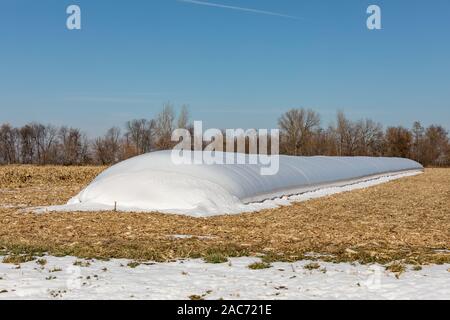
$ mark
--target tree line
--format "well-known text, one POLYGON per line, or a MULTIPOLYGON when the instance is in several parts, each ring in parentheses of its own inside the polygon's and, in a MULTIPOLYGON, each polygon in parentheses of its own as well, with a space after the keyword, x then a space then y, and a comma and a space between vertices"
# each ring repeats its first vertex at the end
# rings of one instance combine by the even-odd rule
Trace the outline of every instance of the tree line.
POLYGON ((418 121, 414 122, 411 128, 406 128, 402 126, 391 126, 384 129, 381 124, 370 119, 363 119, 356 121, 349 120, 343 112, 338 112, 335 122, 326 128, 321 127, 321 116, 312 110, 294 109, 285 113, 278 121, 281 132, 280 154, 299 155, 310 156, 315 155, 338 156, 380 156, 409 158, 417 161, 426 166, 450 166, 450 141, 448 132, 442 125, 432 125, 426 128, 418 121))
MULTIPOLYGON (((112 127, 101 137, 90 139, 80 129, 63 126, 59 127, 37 123, 31 123, 18 128, 6 123, 0 127, 0 164, 73 165, 82 165, 93 164, 110 165, 140 154, 158 150, 171 149, 176 143, 170 140, 173 130, 177 128, 192 130, 187 107, 183 106, 177 116, 172 105, 166 104, 158 115, 153 119, 137 119, 126 122, 124 128, 112 127)), ((317 112, 307 109, 292 109, 282 115, 278 121, 280 132, 280 154, 303 156, 325 155, 330 156, 382 156, 411 158, 427 166, 450 166, 450 142, 448 131, 440 125, 432 125, 426 128, 417 121, 409 128, 394 126, 384 128, 381 124, 370 119, 351 120, 342 112, 338 112, 335 122, 323 128, 321 117, 317 112)))

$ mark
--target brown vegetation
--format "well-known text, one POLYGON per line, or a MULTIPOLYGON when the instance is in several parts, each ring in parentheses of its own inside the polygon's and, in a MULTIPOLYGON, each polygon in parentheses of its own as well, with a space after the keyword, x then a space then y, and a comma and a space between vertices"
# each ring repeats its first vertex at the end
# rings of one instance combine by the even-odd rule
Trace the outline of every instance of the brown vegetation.
MULTIPOLYGON (((176 144, 170 139, 174 128, 192 129, 187 108, 183 107, 177 118, 172 106, 167 104, 154 120, 139 119, 126 122, 123 135, 120 128, 114 127, 108 130, 104 136, 90 140, 78 129, 64 127, 58 128, 48 125, 32 123, 18 129, 4 123, 0 128, 0 164, 31 164, 46 165, 51 164, 74 165, 84 165, 91 164, 110 165, 134 156, 152 151, 170 149, 176 144)), ((341 111, 337 115, 336 121, 326 128, 321 127, 321 116, 312 110, 292 109, 281 116, 278 123, 281 133, 280 154, 312 156, 317 155, 340 156, 386 156, 411 158, 427 166, 450 166, 450 142, 447 131, 441 126, 435 124, 424 129, 419 122, 414 123, 411 130, 403 127, 388 127, 385 131, 381 124, 369 119, 354 121, 350 120, 341 111)), ((248 148, 241 152, 254 152, 248 148)), ((228 141, 222 141, 225 146, 228 141)))
POLYGON ((28 208, 36 206, 63 204, 93 179, 104 168, 98 167, 58 167, 6 166, 0 168, 0 251, 13 257, 24 256, 39 256, 43 251, 56 255, 74 255, 79 257, 116 258, 129 258, 135 260, 167 260, 186 257, 203 257, 208 260, 220 262, 231 256, 252 255, 264 255, 264 262, 301 259, 312 252, 326 260, 341 261, 381 262, 386 263, 394 261, 417 264, 450 262, 450 169, 427 169, 425 174, 402 179, 374 187, 295 204, 277 209, 233 216, 222 216, 203 219, 172 215, 104 212, 80 213, 57 213, 35 214, 28 208), (173 235, 189 235, 194 237, 177 237, 173 235))

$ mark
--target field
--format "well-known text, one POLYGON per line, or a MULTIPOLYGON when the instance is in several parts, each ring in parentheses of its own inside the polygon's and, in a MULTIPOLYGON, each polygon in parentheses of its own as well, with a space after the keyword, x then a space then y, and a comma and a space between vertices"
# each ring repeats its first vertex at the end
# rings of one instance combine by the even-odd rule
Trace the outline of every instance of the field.
POLYGON ((250 256, 261 256, 266 261, 292 261, 315 258, 331 262, 350 261, 388 264, 395 261, 409 264, 450 263, 450 169, 427 169, 424 174, 406 178, 369 188, 295 204, 277 209, 267 210, 256 213, 206 218, 194 218, 174 215, 107 212, 77 213, 33 213, 32 207, 63 204, 91 181, 105 167, 59 167, 5 166, 0 168, 0 251, 0 255, 9 255, 10 259, 25 259, 45 253, 56 256, 73 256, 98 259, 123 258, 138 260, 170 261, 179 258, 203 258, 209 262, 221 262, 229 257, 250 256))

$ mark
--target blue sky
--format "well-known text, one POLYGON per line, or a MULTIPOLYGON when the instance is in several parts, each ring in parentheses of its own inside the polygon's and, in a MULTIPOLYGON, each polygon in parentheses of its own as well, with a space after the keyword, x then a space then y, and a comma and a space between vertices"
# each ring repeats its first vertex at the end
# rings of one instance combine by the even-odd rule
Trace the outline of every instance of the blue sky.
POLYGON ((322 115, 324 125, 333 120, 337 110, 343 110, 352 118, 370 117, 386 125, 401 124, 409 127, 414 120, 422 120, 424 124, 439 123, 450 129, 450 0, 392 0, 386 1, 344 0, 210 0, 223 6, 210 6, 174 0, 113 0, 2 0, 0 4, 0 121, 20 125, 32 121, 80 127, 91 135, 102 134, 109 126, 120 125, 132 118, 151 118, 160 110, 163 103, 169 101, 176 105, 188 104, 194 120, 203 120, 209 127, 230 128, 243 127, 274 128, 281 113, 293 107, 313 108, 322 115), (378 4, 382 10, 383 30, 369 31, 366 27, 366 10, 369 4, 378 4), (71 4, 80 5, 82 12, 82 31, 66 30, 66 7, 71 4), (250 10, 231 9, 224 6, 232 6, 250 10))

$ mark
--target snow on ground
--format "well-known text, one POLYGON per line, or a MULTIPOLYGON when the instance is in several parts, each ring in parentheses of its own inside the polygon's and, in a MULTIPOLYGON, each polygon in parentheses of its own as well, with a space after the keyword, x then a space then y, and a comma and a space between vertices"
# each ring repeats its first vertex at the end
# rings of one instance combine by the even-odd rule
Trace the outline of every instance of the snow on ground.
POLYGON ((194 295, 202 296, 206 299, 371 299, 450 299, 450 265, 441 265, 425 266, 419 271, 408 270, 398 278, 380 265, 336 264, 320 262, 320 269, 308 270, 303 267, 311 262, 305 261, 293 263, 274 263, 272 269, 252 270, 247 266, 260 259, 254 258, 232 258, 229 263, 219 264, 207 264, 200 260, 186 260, 169 263, 143 264, 131 269, 127 260, 89 261, 89 265, 73 257, 44 257, 48 263, 43 267, 34 261, 21 264, 20 269, 13 265, 0 263, 0 299, 171 299, 182 300, 194 295), (82 262, 74 265, 76 261, 82 262))

